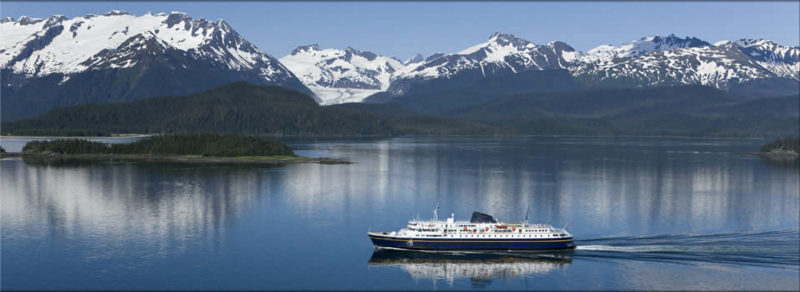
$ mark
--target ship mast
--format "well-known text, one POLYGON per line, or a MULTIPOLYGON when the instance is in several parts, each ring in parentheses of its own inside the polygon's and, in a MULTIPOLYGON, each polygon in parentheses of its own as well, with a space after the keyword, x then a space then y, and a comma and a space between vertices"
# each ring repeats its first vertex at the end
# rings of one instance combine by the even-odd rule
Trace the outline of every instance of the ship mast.
POLYGON ((438 211, 439 207, 437 203, 435 210, 434 208, 433 213, 434 213, 433 220, 434 222, 438 221, 438 211))
POLYGON ((530 209, 530 206, 529 206, 526 212, 526 213, 524 221, 524 226, 527 226, 528 224, 528 217, 530 209))

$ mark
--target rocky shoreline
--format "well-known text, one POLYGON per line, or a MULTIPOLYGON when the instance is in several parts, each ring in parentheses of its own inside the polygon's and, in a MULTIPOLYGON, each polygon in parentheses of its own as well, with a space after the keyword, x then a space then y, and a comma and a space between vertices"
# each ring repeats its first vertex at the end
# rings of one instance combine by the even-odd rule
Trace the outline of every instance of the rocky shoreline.
POLYGON ((780 151, 760 152, 756 153, 757 155, 765 158, 774 159, 793 159, 800 158, 800 153, 793 151, 782 150, 780 151))

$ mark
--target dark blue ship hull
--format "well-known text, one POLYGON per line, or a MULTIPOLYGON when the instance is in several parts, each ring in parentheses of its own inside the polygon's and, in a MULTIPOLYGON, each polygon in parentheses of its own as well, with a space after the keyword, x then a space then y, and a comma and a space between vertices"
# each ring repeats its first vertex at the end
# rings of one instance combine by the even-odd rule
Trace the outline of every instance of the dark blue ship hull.
POLYGON ((369 235, 375 247, 382 247, 422 250, 544 250, 567 249, 574 249, 575 245, 572 238, 545 239, 519 238, 492 239, 486 238, 429 238, 419 239, 401 238, 378 235, 373 233, 369 235))

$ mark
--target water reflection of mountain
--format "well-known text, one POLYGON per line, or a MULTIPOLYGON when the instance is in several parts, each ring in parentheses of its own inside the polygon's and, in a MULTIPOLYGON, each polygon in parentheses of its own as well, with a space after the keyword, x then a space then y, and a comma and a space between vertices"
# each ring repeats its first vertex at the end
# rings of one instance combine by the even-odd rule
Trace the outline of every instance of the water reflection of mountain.
POLYGON ((456 280, 469 280, 475 286, 483 286, 495 279, 509 279, 548 274, 558 270, 564 270, 572 261, 572 251, 531 253, 486 253, 482 252, 466 253, 431 253, 399 250, 381 249, 376 249, 369 261, 369 267, 394 267, 402 269, 415 280, 446 281, 451 287, 456 280))
POLYGON ((259 197, 259 190, 271 188, 271 181, 283 173, 257 172, 253 168, 231 167, 209 167, 193 165, 121 163, 109 163, 97 161, 51 161, 18 159, 3 161, 2 194, 2 222, 5 235, 12 236, 16 231, 41 230, 40 237, 66 239, 88 237, 94 239, 86 245, 89 250, 113 250, 119 254, 94 253, 109 258, 125 255, 126 248, 133 245, 146 247, 150 257, 179 252, 193 246, 209 248, 224 243, 227 226, 259 197))
POLYGON ((758 230, 767 228, 796 226, 800 185, 796 173, 763 164, 756 159, 739 157, 740 148, 734 143, 656 139, 554 139, 545 138, 515 139, 477 138, 464 139, 435 137, 431 138, 398 138, 359 144, 323 144, 318 146, 336 149, 335 153, 358 163, 349 167, 306 166, 293 168, 287 188, 291 196, 288 203, 310 214, 325 211, 346 214, 353 210, 362 210, 379 223, 372 223, 370 227, 394 229, 398 220, 406 220, 411 212, 427 212, 435 203, 458 216, 466 216, 476 209, 498 216, 505 220, 522 220, 529 206, 532 221, 562 225, 570 222, 574 231, 590 236, 620 233, 621 229, 632 234, 648 234, 654 232, 681 232, 687 230, 758 230))

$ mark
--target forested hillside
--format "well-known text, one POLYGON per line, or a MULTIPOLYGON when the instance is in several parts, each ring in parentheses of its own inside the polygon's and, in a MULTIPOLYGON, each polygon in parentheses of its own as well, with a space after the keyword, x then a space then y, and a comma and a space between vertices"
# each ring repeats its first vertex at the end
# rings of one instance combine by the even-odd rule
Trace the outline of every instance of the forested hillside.
POLYGON ((566 70, 547 70, 543 71, 534 71, 488 78, 478 77, 467 82, 461 79, 451 80, 447 79, 435 80, 418 84, 401 97, 389 98, 384 94, 380 94, 367 98, 366 102, 384 102, 390 99, 389 103, 406 107, 418 113, 435 114, 462 107, 479 104, 504 96, 525 93, 542 93, 572 91, 583 88, 566 70))
POLYGON ((237 82, 192 95, 154 98, 123 103, 80 105, 53 110, 32 119, 5 123, 2 130, 4 134, 25 135, 101 135, 115 133, 212 133, 314 136, 393 135, 395 131, 384 118, 378 115, 342 108, 329 108, 320 106, 309 96, 290 89, 274 86, 262 86, 237 82))
POLYGON ((335 107, 356 110, 380 115, 389 121, 395 130, 405 135, 490 135, 499 133, 500 129, 488 126, 483 123, 474 121, 457 119, 427 114, 418 114, 407 108, 396 104, 347 103, 338 105, 330 106, 335 107))
POLYGON ((497 99, 485 103, 452 110, 443 115, 453 118, 478 121, 518 134, 545 134, 656 135, 698 136, 746 136, 791 135, 800 131, 800 97, 794 96, 780 98, 748 99, 712 88, 701 86, 599 89, 544 94, 536 93, 521 94, 497 99))
MULTIPOLYGON (((800 130, 800 96, 774 98, 750 99, 705 86, 593 89, 551 92, 533 92, 509 95, 482 93, 468 98, 461 107, 420 111, 418 106, 408 107, 398 101, 382 104, 346 104, 331 106, 320 106, 309 96, 292 90, 273 86, 261 86, 244 83, 234 83, 200 93, 181 97, 162 97, 124 103, 76 106, 53 110, 36 118, 3 124, 2 133, 16 135, 108 135, 112 133, 196 133, 251 134, 285 136, 496 135, 639 135, 755 137, 796 135, 800 130)), ((457 95, 448 96, 457 101, 457 95)))

